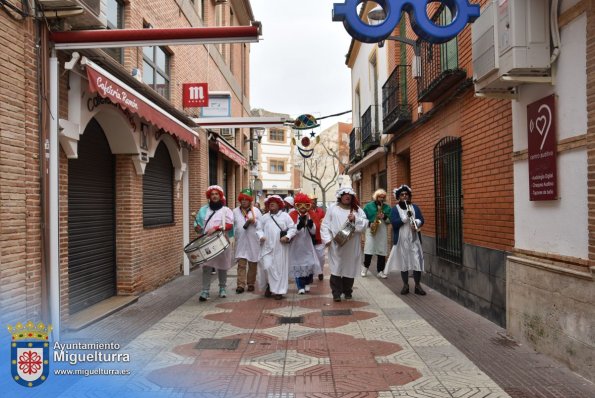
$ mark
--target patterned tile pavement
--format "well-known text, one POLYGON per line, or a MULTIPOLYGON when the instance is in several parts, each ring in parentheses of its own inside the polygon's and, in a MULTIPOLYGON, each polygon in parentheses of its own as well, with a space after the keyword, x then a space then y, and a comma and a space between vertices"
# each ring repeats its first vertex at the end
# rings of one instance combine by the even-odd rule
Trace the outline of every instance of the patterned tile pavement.
MULTIPOLYGON (((458 397, 510 397, 497 384, 379 280, 375 278, 356 279, 354 300, 333 302, 327 279, 317 282, 308 295, 297 295, 295 285, 290 285, 290 290, 285 299, 279 301, 263 297, 261 292, 238 294, 232 293, 226 298, 213 298, 201 303, 195 293, 129 342, 122 351, 128 352, 135 364, 133 375, 110 387, 115 395, 148 397, 289 398, 317 397, 321 398, 458 397), (213 341, 200 339, 238 340, 237 348, 196 348, 209 346, 213 341), (279 324, 281 317, 301 317, 301 323, 279 324)), ((84 381, 80 381, 62 393, 64 397, 80 396, 84 381)), ((233 293, 235 278, 230 275, 228 290, 233 293)))

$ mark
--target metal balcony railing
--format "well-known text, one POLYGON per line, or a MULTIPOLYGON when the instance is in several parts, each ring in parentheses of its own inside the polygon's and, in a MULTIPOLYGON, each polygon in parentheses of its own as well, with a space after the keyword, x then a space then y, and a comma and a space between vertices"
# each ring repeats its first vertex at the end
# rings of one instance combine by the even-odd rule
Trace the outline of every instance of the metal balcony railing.
POLYGON ((361 128, 362 150, 364 154, 368 151, 379 146, 380 144, 380 137, 381 135, 378 128, 379 124, 378 122, 379 114, 379 105, 372 105, 363 113, 361 120, 361 128))
MULTIPOLYGON (((446 43, 438 44, 432 44, 428 42, 419 40, 418 43, 421 49, 421 75, 418 81, 418 100, 421 102, 433 102, 458 83, 466 78, 467 72, 463 69, 459 68, 458 59, 458 42, 456 37, 446 43)), ((432 19, 438 26, 444 26, 452 21, 449 9, 442 4, 438 8, 432 19)))
POLYGON ((353 128, 350 134, 349 147, 349 160, 350 164, 352 164, 357 161, 361 158, 360 154, 359 147, 356 142, 359 140, 360 128, 358 127, 354 127, 356 128, 353 128))
POLYGON ((383 114, 383 134, 389 134, 394 133, 401 127, 411 121, 412 109, 411 105, 407 103, 407 87, 406 83, 407 75, 407 65, 397 65, 382 88, 382 92, 383 100, 382 104, 383 114))

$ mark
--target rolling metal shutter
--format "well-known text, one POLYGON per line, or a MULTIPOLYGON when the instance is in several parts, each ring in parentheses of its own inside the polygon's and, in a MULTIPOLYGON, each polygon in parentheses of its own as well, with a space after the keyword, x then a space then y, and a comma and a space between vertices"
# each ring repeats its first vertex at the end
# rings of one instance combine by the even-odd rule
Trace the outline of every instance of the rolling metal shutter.
POLYGON ((165 144, 160 143, 156 151, 153 159, 147 164, 143 178, 143 226, 151 226, 173 224, 174 220, 173 211, 173 176, 174 170, 168 150, 165 144))
POLYGON ((115 184, 114 159, 107 140, 101 128, 93 118, 78 143, 78 159, 70 159, 68 165, 68 232, 69 308, 71 315, 116 294, 115 241, 115 184))

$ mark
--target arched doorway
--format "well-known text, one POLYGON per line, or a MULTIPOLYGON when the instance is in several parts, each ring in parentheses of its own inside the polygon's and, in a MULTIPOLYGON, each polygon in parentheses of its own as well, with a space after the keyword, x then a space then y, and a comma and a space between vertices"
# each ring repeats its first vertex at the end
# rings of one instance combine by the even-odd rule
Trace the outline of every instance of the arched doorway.
POLYGON ((95 119, 90 120, 78 144, 78 159, 69 159, 68 164, 68 261, 69 283, 69 313, 75 313, 116 294, 116 277, 115 256, 116 252, 115 235, 115 160, 103 130, 95 119))

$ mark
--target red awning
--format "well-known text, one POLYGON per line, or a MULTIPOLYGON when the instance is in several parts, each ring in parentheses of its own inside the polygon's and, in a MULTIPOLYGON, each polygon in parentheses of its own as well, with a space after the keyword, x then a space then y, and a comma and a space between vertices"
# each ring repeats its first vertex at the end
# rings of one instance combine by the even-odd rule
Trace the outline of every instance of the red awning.
POLYGON ((217 142, 218 148, 221 153, 229 158, 238 164, 243 167, 248 163, 245 157, 229 144, 218 137, 217 142))
POLYGON ((96 93, 102 97, 108 99, 122 108, 134 113, 156 126, 175 136, 193 147, 197 146, 199 141, 197 132, 188 127, 173 116, 151 101, 99 66, 85 58, 81 63, 85 64, 91 92, 96 93))

